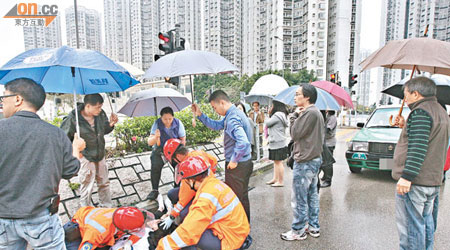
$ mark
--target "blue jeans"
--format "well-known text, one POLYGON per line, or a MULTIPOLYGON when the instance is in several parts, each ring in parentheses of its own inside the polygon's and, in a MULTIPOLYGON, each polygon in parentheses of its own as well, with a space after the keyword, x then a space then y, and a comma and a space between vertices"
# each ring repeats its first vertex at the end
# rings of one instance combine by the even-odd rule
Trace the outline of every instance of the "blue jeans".
POLYGON ((396 220, 400 241, 400 249, 410 250, 421 249, 433 249, 434 241, 434 235, 437 225, 438 204, 440 187, 431 187, 411 185, 411 189, 407 194, 403 195, 396 194, 396 220))
POLYGON ((56 250, 66 249, 64 242, 64 232, 59 218, 57 214, 51 215, 47 209, 30 218, 20 219, 6 219, 0 218, 0 249, 9 250, 19 250, 26 249, 27 243, 35 250, 47 249, 56 250))
POLYGON ((292 224, 292 230, 301 235, 306 231, 307 222, 309 226, 309 230, 315 231, 320 229, 319 222, 319 196, 317 187, 319 170, 322 162, 320 157, 307 162, 299 163, 294 161, 293 174, 293 182, 292 205, 294 218, 292 224))

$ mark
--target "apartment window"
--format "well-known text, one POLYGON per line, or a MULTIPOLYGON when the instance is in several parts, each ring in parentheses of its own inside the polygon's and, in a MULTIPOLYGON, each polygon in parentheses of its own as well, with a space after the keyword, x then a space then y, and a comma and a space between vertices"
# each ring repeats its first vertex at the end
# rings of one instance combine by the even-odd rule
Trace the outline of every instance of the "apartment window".
POLYGON ((323 75, 323 69, 317 69, 316 72, 317 75, 319 76, 323 75))
POLYGON ((317 45, 318 45, 319 48, 323 48, 324 46, 324 42, 323 41, 319 41, 317 45))
POLYGON ((315 23, 312 23, 312 27, 315 27, 315 23))
POLYGON ((319 58, 323 58, 324 54, 324 51, 323 50, 319 50, 318 52, 317 50, 317 55, 319 58))
POLYGON ((325 33, 323 32, 318 32, 318 36, 321 40, 322 39, 325 37, 325 33))
POLYGON ((317 60, 317 66, 323 66, 323 60, 317 60))
POLYGON ((325 27, 325 23, 323 22, 319 22, 318 26, 320 29, 324 29, 325 27))

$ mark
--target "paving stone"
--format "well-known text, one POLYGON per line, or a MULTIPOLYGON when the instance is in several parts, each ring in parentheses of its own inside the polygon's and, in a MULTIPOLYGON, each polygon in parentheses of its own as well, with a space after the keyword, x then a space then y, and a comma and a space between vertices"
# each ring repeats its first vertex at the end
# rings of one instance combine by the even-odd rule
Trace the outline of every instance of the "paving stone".
POLYGON ((121 197, 125 195, 125 193, 121 185, 120 184, 119 180, 115 179, 116 180, 111 180, 110 183, 111 196, 113 199, 116 198, 121 197))
POLYGON ((133 185, 139 196, 142 200, 146 199, 147 195, 150 193, 151 189, 151 182, 149 181, 142 181, 144 182, 140 182, 133 185))
POLYGON ((122 167, 123 166, 121 162, 121 160, 117 159, 119 160, 115 160, 114 163, 114 167, 112 168, 122 167))
POLYGON ((151 178, 151 173, 150 171, 146 171, 146 172, 139 174, 140 178, 145 181, 146 180, 150 180, 151 178))
POLYGON ((225 159, 225 158, 224 154, 221 154, 217 156, 219 160, 220 161, 224 161, 225 159))
POLYGON ((141 162, 141 164, 145 170, 150 170, 151 168, 151 163, 150 156, 148 155, 144 155, 146 156, 140 156, 139 158, 141 162))
POLYGON ((59 217, 61 221, 62 225, 65 225, 68 221, 69 223, 70 219, 69 216, 65 213, 60 215, 59 216, 59 217))
POLYGON ((132 157, 128 158, 125 158, 121 160, 123 165, 124 166, 128 166, 136 164, 139 164, 140 163, 137 157, 132 157))
POLYGON ((141 173, 145 171, 144 170, 143 166, 139 164, 140 165, 137 165, 133 166, 135 170, 137 173, 141 173))
POLYGON ((220 151, 218 149, 214 149, 213 151, 215 155, 219 155, 220 153, 220 151))
POLYGON ((139 197, 135 194, 133 195, 122 198, 119 199, 120 204, 123 205, 131 205, 136 203, 140 201, 139 197))
POLYGON ((69 217, 72 217, 75 213, 80 207, 79 199, 78 198, 76 199, 68 200, 64 202, 65 205, 69 214, 69 217))
POLYGON ((75 197, 75 196, 70 187, 69 186, 69 182, 66 180, 61 180, 59 187, 59 192, 61 200, 69 199, 75 197))
POLYGON ((124 187, 124 188, 126 195, 131 195, 136 193, 136 192, 133 186, 131 185, 127 186, 124 187))
POLYGON ((215 147, 215 145, 213 144, 207 144, 203 146, 208 150, 214 149, 215 147))
POLYGON ((115 170, 109 170, 108 173, 108 177, 109 179, 116 178, 117 178, 117 176, 115 172, 113 171, 115 170))
POLYGON ((126 168, 117 169, 115 170, 117 175, 119 178, 122 184, 125 185, 137 182, 139 181, 139 179, 136 173, 132 167, 124 167, 126 168))
POLYGON ((169 183, 174 181, 174 175, 173 170, 169 167, 165 167, 162 169, 161 178, 161 182, 164 184, 169 183))

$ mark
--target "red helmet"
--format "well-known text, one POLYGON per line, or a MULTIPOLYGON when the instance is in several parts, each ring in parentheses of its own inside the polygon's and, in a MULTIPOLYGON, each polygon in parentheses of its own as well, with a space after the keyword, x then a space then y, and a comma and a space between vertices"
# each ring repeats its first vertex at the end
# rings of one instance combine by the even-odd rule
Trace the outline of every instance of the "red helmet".
POLYGON ((209 167, 206 163, 201 157, 197 156, 192 156, 194 157, 189 157, 179 164, 178 170, 181 177, 181 179, 185 179, 194 177, 208 171, 209 167))
POLYGON ((175 152, 181 144, 181 140, 172 138, 172 139, 167 140, 165 144, 163 149, 164 153, 164 155, 168 161, 172 161, 172 157, 173 157, 175 152))
POLYGON ((143 211, 134 207, 121 207, 114 211, 113 216, 113 225, 121 231, 126 232, 136 232, 141 230, 145 227, 145 223, 150 220, 154 220, 154 216, 151 212, 143 211))

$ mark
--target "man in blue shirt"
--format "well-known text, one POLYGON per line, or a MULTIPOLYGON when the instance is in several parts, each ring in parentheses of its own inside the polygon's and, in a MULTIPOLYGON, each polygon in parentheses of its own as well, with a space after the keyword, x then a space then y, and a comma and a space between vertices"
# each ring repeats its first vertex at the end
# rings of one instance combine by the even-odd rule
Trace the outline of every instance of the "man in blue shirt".
POLYGON ((225 179, 225 183, 230 186, 243 205, 249 221, 250 221, 250 206, 248 196, 248 185, 251 174, 253 170, 253 163, 251 160, 251 127, 248 118, 244 113, 231 103, 227 94, 221 90, 217 90, 211 94, 209 101, 214 111, 225 118, 219 121, 208 118, 200 109, 198 105, 192 104, 192 110, 203 124, 213 130, 224 130, 224 146, 226 162, 225 179))

